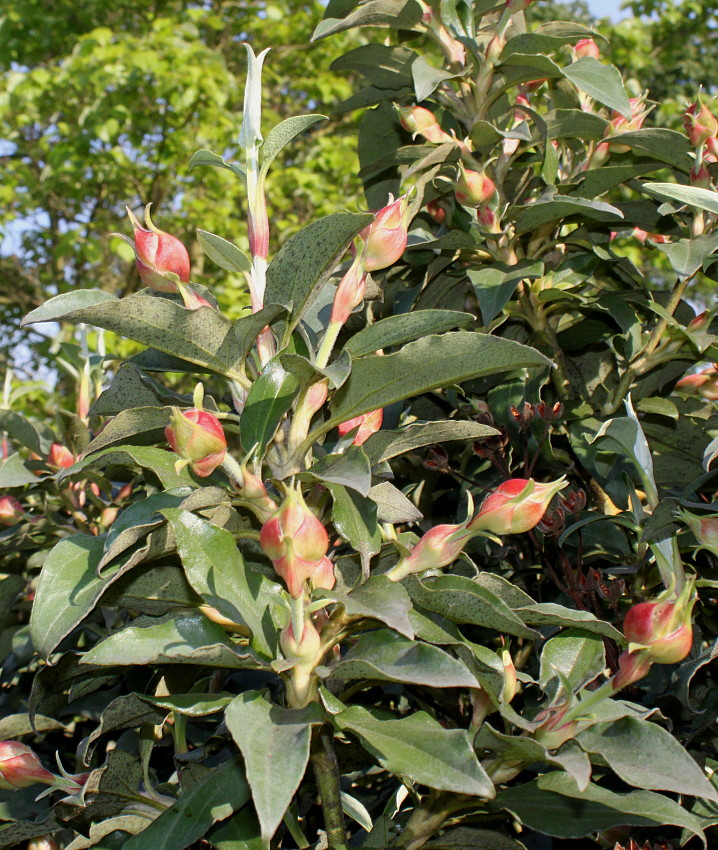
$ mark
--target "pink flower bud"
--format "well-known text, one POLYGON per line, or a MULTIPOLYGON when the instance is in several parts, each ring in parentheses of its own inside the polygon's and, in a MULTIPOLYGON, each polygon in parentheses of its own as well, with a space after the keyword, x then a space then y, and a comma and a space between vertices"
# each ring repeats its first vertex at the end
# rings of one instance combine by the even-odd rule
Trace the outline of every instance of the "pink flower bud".
POLYGON ((549 750, 555 750, 568 740, 574 737, 578 725, 575 720, 563 721, 568 709, 568 705, 564 705, 543 709, 534 720, 543 722, 534 732, 535 739, 549 750))
POLYGON ((687 523, 700 545, 700 549, 706 549, 718 557, 718 514, 706 515, 697 516, 685 510, 681 510, 678 515, 687 523))
POLYGON ((449 565, 460 555, 466 543, 473 535, 467 528, 466 524, 456 525, 445 524, 436 526, 427 531, 414 546, 409 554, 397 567, 402 577, 412 573, 418 573, 430 569, 438 569, 449 565))
POLYGON ((433 112, 421 106, 403 107, 396 107, 400 122, 403 128, 412 134, 413 138, 420 134, 428 141, 437 144, 452 141, 452 137, 442 130, 433 112))
POLYGON ((295 639, 291 622, 280 632, 280 646, 287 659, 294 659, 305 665, 315 663, 321 647, 321 637, 311 620, 305 620, 301 642, 295 639))
POLYGON ((502 652, 502 662, 504 670, 504 679, 501 696, 503 702, 510 703, 516 694, 518 689, 518 680, 516 670, 510 653, 506 648, 502 652))
POLYGON ((27 787, 39 783, 50 785, 54 784, 56 779, 55 775, 43 767, 37 755, 28 747, 16 741, 1 741, 0 746, 0 789, 7 790, 14 790, 27 787))
POLYGON ((352 312, 362 301, 366 292, 367 274, 362 268, 361 262, 356 260, 338 284, 333 303, 330 319, 330 324, 345 324, 352 312))
POLYGON ((667 236, 646 231, 638 227, 634 227, 631 235, 638 240, 644 245, 647 241, 656 244, 664 244, 670 242, 670 238, 667 236))
POLYGON ((713 401, 718 400, 718 369, 714 366, 708 366, 697 373, 686 376, 676 383, 676 389, 689 394, 697 394, 708 400, 713 401))
POLYGON ((436 201, 430 201, 427 205, 427 211, 433 220, 439 224, 445 223, 447 214, 445 209, 436 201))
POLYGON ((700 148, 710 139, 718 135, 718 119, 704 103, 699 98, 685 110, 683 118, 683 125, 690 142, 695 147, 700 148))
POLYGON ((364 272, 371 272, 380 270, 392 265, 401 257, 407 245, 409 217, 408 201, 406 196, 402 196, 376 213, 374 221, 361 232, 360 236, 364 243, 360 258, 364 272))
POLYGON ((555 481, 544 484, 538 483, 531 479, 510 479, 501 485, 484 500, 478 513, 467 527, 473 531, 485 531, 496 534, 512 534, 521 533, 533 529, 542 518, 553 496, 568 485, 563 477, 555 481))
POLYGON ((222 464, 226 453, 227 443, 222 426, 217 417, 206 411, 194 408, 187 410, 173 409, 171 420, 164 433, 170 446, 175 453, 188 462, 193 472, 200 477, 207 477, 222 464))
POLYGON ((618 669, 611 681, 615 691, 620 690, 638 681, 646 676, 650 670, 652 663, 641 650, 630 652, 623 652, 619 658, 618 669))
POLYGON ((25 512, 21 503, 14 497, 8 494, 0 496, 0 525, 7 527, 12 527, 22 522, 25 512))
POLYGON ((575 45, 573 49, 576 58, 590 57, 598 60, 600 57, 600 49, 595 41, 589 37, 578 41, 575 45))
POLYGON ((487 206, 477 208, 477 221, 482 227, 490 233, 497 234, 502 232, 501 226, 494 212, 487 206))
POLYGON ((188 283, 190 278, 190 259, 187 250, 180 240, 156 228, 152 222, 149 212, 150 204, 145 209, 145 220, 147 228, 143 227, 131 211, 127 209, 134 231, 134 245, 138 271, 143 282, 146 286, 161 292, 173 292, 177 289, 176 284, 165 276, 168 273, 176 274, 181 282, 188 283))
POLYGON ((304 591, 304 582, 312 578, 318 570, 320 581, 326 570, 325 563, 320 563, 325 556, 329 545, 328 535, 324 526, 306 505, 299 489, 290 489, 286 499, 273 515, 264 523, 260 532, 260 544, 265 554, 272 560, 275 570, 285 582, 290 595, 298 599, 304 591))
POLYGON ((678 597, 669 589, 655 600, 634 605, 626 615, 623 626, 624 634, 628 642, 629 654, 640 653, 642 658, 652 663, 672 664, 683 660, 689 653, 693 642, 692 621, 692 612, 696 599, 692 583, 689 579, 678 597))
POLYGON ((496 192, 494 182, 482 172, 468 170, 460 163, 460 178, 456 185, 455 195, 458 202, 465 206, 482 207, 493 198, 496 192))
POLYGON ((309 577, 309 581, 314 589, 323 589, 330 590, 334 587, 336 580, 334 569, 334 565, 330 559, 326 556, 316 562, 314 571, 309 577))
POLYGON ((75 462, 75 457, 70 450, 66 447, 57 443, 53 443, 50 448, 47 460, 49 465, 57 469, 68 468, 72 466, 75 462))
POLYGON ((261 479, 255 475, 243 463, 241 467, 242 477, 242 484, 238 488, 242 501, 257 517, 263 524, 271 517, 277 509, 277 505, 269 495, 265 486, 261 479))
POLYGON ((358 430, 353 440, 354 445, 360 446, 373 434, 380 430, 383 420, 383 408, 378 409, 361 415, 346 421, 338 425, 338 429, 339 433, 342 437, 358 427, 358 430))

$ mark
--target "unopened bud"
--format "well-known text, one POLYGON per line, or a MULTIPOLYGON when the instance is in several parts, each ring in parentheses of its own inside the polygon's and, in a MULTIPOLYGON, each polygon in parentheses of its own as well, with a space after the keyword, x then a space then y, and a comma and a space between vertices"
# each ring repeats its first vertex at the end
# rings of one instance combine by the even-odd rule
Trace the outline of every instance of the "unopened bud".
POLYGON ((677 514, 690 528, 699 544, 699 549, 706 549, 718 557, 718 514, 704 515, 698 516, 685 510, 681 510, 677 514))
POLYGON ((488 203, 495 196, 495 183, 482 172, 467 170, 460 162, 460 175, 456 187, 455 193, 457 201, 465 206, 480 207, 488 203))
POLYGON ((460 525, 438 525, 427 531, 412 549, 408 556, 400 562, 396 569, 400 572, 402 577, 410 574, 422 572, 428 569, 438 569, 449 565, 460 555, 466 543, 473 536, 464 523, 460 525))
POLYGON ((146 286, 161 292, 173 292, 177 290, 177 284, 165 275, 175 274, 182 283, 188 283, 190 278, 190 259, 187 250, 181 241, 175 237, 156 228, 150 218, 150 203, 145 209, 145 221, 147 228, 142 226, 129 208, 126 209, 134 229, 134 246, 138 271, 143 282, 146 286))
POLYGON ((427 212, 436 223, 442 224, 446 221, 447 215, 446 210, 437 201, 433 200, 427 204, 427 212))
POLYGON ((703 162, 698 168, 695 164, 690 172, 689 178, 692 186, 705 189, 710 189, 712 182, 710 172, 705 163, 703 162))
POLYGON ((707 367, 696 373, 684 377, 676 383, 676 389, 688 394, 697 394, 708 400, 713 401, 718 400, 718 369, 713 365, 707 367))
POLYGON ((541 710, 534 720, 543 722, 534 732, 535 739, 549 750, 555 750, 576 734, 578 723, 574 720, 565 721, 564 718, 568 710, 567 705, 541 710))
POLYGON ((15 741, 0 741, 0 789, 7 790, 15 790, 28 787, 40 783, 50 785, 55 784, 56 778, 54 774, 43 767, 37 755, 27 746, 15 741))
POLYGON ((390 203, 376 214, 374 221, 361 232, 360 236, 364 243, 361 253, 361 263, 365 272, 371 272, 380 270, 392 265, 401 257, 407 245, 409 217, 409 209, 407 196, 405 195, 390 203))
POLYGON ((193 472, 200 477, 206 477, 222 464, 226 453, 227 443, 222 426, 217 417, 206 411, 196 408, 185 410, 173 408, 171 420, 164 433, 172 450, 188 463, 193 472))
POLYGON ((338 429, 340 436, 344 436, 356 428, 359 428, 353 439, 353 445, 360 446, 372 435, 380 430, 383 420, 383 408, 378 409, 358 416, 344 422, 338 425, 338 429))
POLYGON ((11 527, 16 525, 23 521, 25 515, 25 511, 18 499, 10 495, 6 495, 0 496, 0 525, 7 527, 11 527))
POLYGON ((334 298, 330 320, 330 324, 345 324, 352 312, 363 300, 366 292, 367 280, 367 274, 363 269, 360 261, 356 258, 338 285, 334 298))
POLYGON ((718 120, 709 108, 699 98, 685 110, 683 118, 683 125, 690 142, 694 147, 699 148, 718 135, 718 120))
POLYGON ((600 57, 600 49, 594 40, 590 38, 586 38, 578 41, 575 45, 573 49, 574 54, 577 59, 588 57, 598 60, 600 57))
POLYGON ((68 468, 72 466, 75 462, 75 457, 67 447, 57 443, 53 443, 50 448, 47 460, 49 465, 57 469, 68 468))
POLYGON ((452 137, 442 130, 433 112, 423 107, 417 106, 410 107, 396 107, 400 122, 403 128, 412 134, 414 138, 418 135, 423 136, 428 142, 437 143, 452 142, 452 137))
POLYGON ((503 678, 503 685, 501 695, 502 701, 509 704, 516 694, 518 689, 518 680, 516 670, 510 653, 506 648, 502 652, 502 661, 504 673, 503 678))
POLYGON ((510 479, 501 485, 484 500, 478 513, 467 527, 473 531, 483 531, 495 534, 517 534, 533 529, 542 518, 553 496, 568 485, 563 477, 555 481, 545 484, 538 483, 531 479, 510 479))
POLYGON ((280 632, 280 646, 286 658, 295 660, 302 664, 310 664, 316 660, 321 647, 321 636, 311 621, 306 619, 301 640, 297 641, 294 634, 291 622, 280 632))

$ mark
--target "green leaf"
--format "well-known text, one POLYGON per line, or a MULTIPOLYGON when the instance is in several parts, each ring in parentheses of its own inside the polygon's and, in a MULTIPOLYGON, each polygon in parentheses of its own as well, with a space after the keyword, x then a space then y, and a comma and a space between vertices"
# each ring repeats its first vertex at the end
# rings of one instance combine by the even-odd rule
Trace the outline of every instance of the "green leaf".
POLYGON ((558 109, 544 114, 546 126, 547 140, 572 139, 576 138, 586 141, 597 141, 603 138, 608 124, 607 120, 600 116, 577 109, 558 109))
POLYGON ((243 448, 248 452, 257 446, 257 456, 262 457, 284 415, 290 408, 300 389, 300 383, 292 373, 285 370, 278 357, 273 357, 264 367, 260 375, 254 382, 248 394, 240 420, 240 437, 243 448))
POLYGON ((201 600, 188 583, 181 567, 165 565, 159 566, 153 563, 139 565, 123 576, 102 594, 101 601, 102 606, 120 608, 158 617, 181 609, 194 608, 201 604, 201 600))
POLYGON ((368 618, 378 620, 408 638, 413 639, 414 633, 409 617, 412 608, 411 599, 402 585, 389 579, 383 575, 375 575, 369 577, 365 582, 346 594, 333 590, 322 590, 315 593, 317 597, 331 599, 344 606, 348 618, 356 619, 368 618))
POLYGON ((605 651, 603 641, 599 636, 582 634, 579 630, 570 629, 550 639, 545 645, 541 654, 540 683, 545 686, 557 673, 577 691, 597 677, 605 667, 605 651))
POLYGON ((232 669, 261 668, 257 660, 246 647, 236 646, 229 641, 223 628, 209 620, 201 614, 187 614, 169 621, 142 627, 127 627, 103 640, 85 654, 81 660, 82 664, 102 666, 128 666, 156 664, 191 664, 232 669))
POLYGON ((103 469, 113 465, 132 467, 140 467, 151 471, 160 481, 163 488, 167 490, 178 487, 192 486, 194 481, 185 468, 178 474, 175 469, 176 455, 166 450, 152 447, 124 445, 120 448, 109 447, 98 452, 75 463, 71 469, 73 477, 85 470, 103 469))
POLYGON ((221 237, 198 228, 197 233, 198 240, 205 254, 220 267, 230 272, 245 274, 251 272, 252 264, 248 256, 233 243, 221 237))
MULTIPOLYGON (((187 310, 181 305, 167 298, 137 293, 121 300, 105 300, 92 306, 77 308, 71 294, 54 297, 45 307, 55 301, 55 318, 84 323, 110 330, 123 336, 231 378, 239 376, 237 370, 244 357, 233 330, 232 322, 214 309, 187 310)), ((25 324, 42 320, 35 310, 25 320, 25 324)))
POLYGON ((409 342, 430 334, 442 333, 458 327, 469 327, 475 323, 475 319, 471 314, 448 310, 428 309, 391 316, 366 327, 351 337, 343 348, 349 351, 353 359, 357 359, 380 349, 384 349, 409 342))
POLYGON ((344 72, 355 71, 362 75, 374 88, 394 90, 413 86, 412 65, 417 58, 416 52, 404 46, 393 46, 377 43, 369 43, 355 48, 335 59, 330 66, 331 70, 344 72))
MULTIPOLYGON (((681 278, 690 278, 700 270, 705 262, 718 248, 718 234, 706 234, 692 239, 685 239, 670 243, 656 244, 656 248, 667 256, 673 268, 681 278)), ((718 201, 718 193, 714 193, 717 201, 718 201)))
POLYGON ((422 20, 422 10, 419 4, 413 0, 372 0, 356 7, 345 18, 337 18, 329 17, 320 22, 312 36, 312 41, 316 41, 338 32, 360 26, 388 26, 394 28, 411 29, 422 20))
POLYGON ((214 694, 210 695, 198 693, 190 693, 186 694, 175 694, 164 697, 153 697, 145 695, 139 695, 141 699, 167 711, 172 711, 190 717, 202 717, 222 711, 236 698, 233 694, 221 695, 214 694))
POLYGON ((439 614, 454 622, 461 623, 469 623, 520 637, 534 638, 538 635, 524 623, 497 595, 468 578, 461 576, 444 575, 423 581, 415 576, 410 576, 403 581, 413 600, 424 608, 439 614))
POLYGON ((326 116, 319 114, 306 114, 285 119, 271 129, 267 135, 260 149, 261 157, 261 173, 266 175, 271 164, 284 147, 307 129, 320 121, 328 120, 326 116))
POLYGON ((24 486, 28 484, 37 482, 37 476, 26 467, 19 453, 14 453, 0 463, 0 488, 4 489, 24 486))
POLYGON ((478 761, 465 730, 447 730, 425 712, 420 711, 401 719, 380 719, 364 708, 355 705, 334 716, 334 721, 341 730, 351 732, 360 738, 364 746, 385 769, 392 773, 406 776, 431 788, 483 797, 489 799, 495 795, 493 784, 478 761))
POLYGON ((468 271, 467 273, 479 302, 483 324, 488 325, 501 311, 505 305, 509 301, 521 280, 542 277, 544 268, 543 263, 530 261, 522 261, 511 268, 504 265, 487 267, 468 271))
POLYGON ((364 450, 370 460, 371 464, 375 465, 420 447, 453 440, 474 440, 495 435, 499 433, 492 427, 469 421, 442 420, 428 423, 416 423, 397 430, 382 430, 372 435, 363 445, 364 450))
POLYGON ((358 641, 331 671, 332 677, 344 680, 362 679, 399 682, 437 688, 460 687, 477 688, 480 684, 464 665, 446 652, 435 646, 409 639, 387 630, 376 630, 361 636, 358 641))
POLYGON ((23 416, 15 411, 0 409, 0 431, 5 431, 11 437, 38 455, 45 456, 50 446, 49 440, 43 438, 32 423, 23 416))
POLYGON ((285 709, 267 702, 259 691, 247 691, 237 697, 226 710, 225 719, 228 728, 244 759, 246 776, 252 792, 252 800, 260 822, 263 840, 268 842, 276 831, 305 773, 309 758, 312 725, 323 722, 322 712, 315 703, 302 710, 285 709))
POLYGON ((190 170, 199 166, 210 166, 222 168, 230 171, 244 181, 246 181, 246 172, 243 166, 237 163, 227 162, 224 158, 217 154, 206 149, 200 149, 192 155, 188 167, 190 170))
POLYGON ((587 56, 581 58, 562 69, 564 76, 572 82, 580 89, 602 104, 618 112, 630 121, 632 114, 630 102, 623 85, 623 81, 620 72, 613 65, 609 65, 587 56))
POLYGON ((718 802, 718 793, 698 765, 672 734, 658 725, 635 717, 624 717, 618 720, 594 724, 576 736, 576 740, 586 752, 599 754, 618 775, 628 784, 642 789, 668 791, 695 796, 718 802))
POLYGON ((625 639, 621 633, 610 624, 597 619, 591 612, 572 609, 553 603, 536 603, 530 606, 514 608, 514 612, 526 623, 533 626, 552 625, 573 627, 611 638, 621 644, 625 644, 625 639))
POLYGON ((186 511, 168 509, 162 512, 174 528, 177 548, 189 583, 207 603, 233 622, 246 625, 252 633, 252 644, 256 651, 273 657, 276 648, 277 634, 270 615, 270 605, 276 600, 279 586, 263 576, 248 569, 231 533, 215 526, 206 520, 186 511))
POLYGON ((246 806, 216 826, 209 832, 207 839, 216 850, 266 850, 267 844, 261 839, 259 822, 252 806, 246 806))
POLYGON ((377 505, 377 518, 380 522, 401 523, 411 523, 420 521, 424 516, 418 509, 400 490, 388 481, 382 481, 370 488, 368 495, 377 505))
POLYGON ((177 802, 160 814, 145 831, 131 838, 122 845, 124 850, 183 850, 204 835, 212 825, 227 818, 234 812, 243 807, 250 800, 250 791, 238 758, 234 757, 208 772, 186 792, 182 794, 177 802))
POLYGON ((703 837, 700 821, 671 799, 648 791, 636 791, 629 793, 616 793, 591 783, 584 792, 579 791, 574 780, 567 773, 553 772, 540 777, 534 781, 502 790, 486 807, 491 811, 508 810, 526 827, 558 838, 580 838, 597 831, 621 825, 625 826, 662 827, 672 824, 684 827, 697 836, 703 837))
POLYGON ((93 609, 102 594, 121 574, 120 566, 114 566, 103 579, 98 576, 98 566, 102 557, 105 541, 103 537, 81 534, 63 539, 51 550, 44 563, 37 587, 30 620, 30 626, 33 643, 38 653, 47 659, 59 644, 93 609))
POLYGON ((160 712, 138 696, 134 694, 125 694, 114 699, 103 709, 98 726, 81 742, 79 755, 83 764, 89 764, 91 760, 97 740, 103 735, 116 730, 139 727, 146 722, 156 726, 164 722, 165 716, 164 712, 160 712))
POLYGON ((576 195, 587 198, 595 198, 618 186, 644 174, 652 172, 664 167, 661 162, 643 163, 616 166, 612 165, 602 165, 601 167, 584 172, 580 185, 575 191, 576 195))
POLYGON ((49 299, 39 307, 29 313, 22 321, 21 326, 25 326, 34 323, 58 320, 75 311, 88 309, 109 302, 116 303, 119 299, 110 293, 101 290, 79 289, 71 292, 62 294, 49 299))
POLYGON ((326 482, 333 498, 332 521, 338 534, 350 543, 353 549, 361 555, 363 573, 368 576, 370 558, 381 549, 381 534, 377 520, 377 504, 353 490, 348 489, 342 485, 326 482))
POLYGON ((526 850, 526 846, 520 842, 498 831, 483 829, 477 829, 465 827, 450 830, 439 837, 432 838, 425 846, 429 850, 476 850, 526 850))
POLYGON ((131 361, 122 364, 116 373, 109 388, 102 393, 92 406, 89 414, 112 416, 119 414, 129 408, 176 406, 185 407, 193 407, 192 396, 180 394, 166 388, 144 373, 131 361))
POLYGON ((331 425, 336 425, 359 415, 436 388, 462 382, 471 379, 527 367, 547 367, 551 362, 534 349, 512 341, 477 333, 455 332, 436 336, 429 336, 406 345, 400 351, 386 356, 370 355, 356 361, 346 382, 334 396, 331 403, 331 425))
MULTIPOLYGON (((660 128, 645 128, 640 130, 617 134, 611 137, 611 143, 626 145, 636 152, 642 153, 670 164, 685 172, 689 172, 694 162, 692 155, 692 149, 685 135, 676 131, 660 128)), ((675 184, 666 184, 672 187, 675 184)))
POLYGON ((328 483, 339 484, 357 491, 360 495, 366 497, 369 493, 371 485, 371 465, 361 446, 348 446, 342 454, 330 454, 322 458, 308 470, 308 474, 318 480, 328 483))
POLYGON ((312 295, 329 277, 356 235, 373 220, 373 215, 346 213, 338 213, 318 219, 287 240, 267 268, 267 286, 264 301, 280 304, 291 310, 292 316, 289 331, 296 327, 308 306, 312 295))
POLYGON ((689 205, 714 213, 718 213, 718 192, 693 186, 670 183, 655 183, 647 182, 642 185, 642 190, 651 195, 689 205))
POLYGON ((589 219, 606 220, 606 216, 619 219, 624 217, 622 212, 616 207, 604 202, 569 196, 556 195, 550 200, 525 206, 516 223, 516 233, 521 234, 530 232, 544 224, 564 219, 573 215, 580 215, 589 219))
POLYGON ((113 417, 90 444, 86 448, 83 454, 83 458, 119 443, 135 442, 139 443, 165 441, 165 428, 169 425, 172 407, 134 407, 122 411, 113 417))

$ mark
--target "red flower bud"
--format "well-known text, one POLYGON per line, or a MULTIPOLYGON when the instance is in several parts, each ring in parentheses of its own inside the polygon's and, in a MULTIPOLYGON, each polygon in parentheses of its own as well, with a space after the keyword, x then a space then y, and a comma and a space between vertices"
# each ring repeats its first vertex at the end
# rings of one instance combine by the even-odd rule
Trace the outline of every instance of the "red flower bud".
POLYGON ((388 267, 400 259, 406 247, 408 235, 409 214, 407 196, 402 196, 376 213, 374 221, 361 232, 360 236, 364 243, 360 257, 363 270, 367 272, 377 271, 388 267))
POLYGON ((467 541, 473 536, 465 524, 460 525, 439 525, 432 528, 424 534, 412 549, 410 553, 397 567, 401 572, 402 577, 411 573, 423 572, 428 569, 438 569, 449 565, 458 557, 467 541))
POLYGON ((676 389, 688 394, 697 394, 708 400, 714 401, 718 399, 718 370, 714 365, 706 367, 697 373, 686 376, 676 383, 676 389))
POLYGON ((434 221, 440 224, 445 222, 447 215, 446 211, 436 200, 428 202, 427 207, 427 211, 434 221))
POLYGON ((710 173, 705 163, 702 163, 700 167, 698 168, 694 165, 690 172, 689 178, 692 186, 705 189, 710 189, 712 181, 710 173))
POLYGON ((0 497, 0 525, 7 527, 11 527, 21 522, 25 513, 21 503, 14 497, 10 495, 4 495, 0 497))
POLYGON ((714 554, 718 556, 718 514, 698 516, 682 509, 678 515, 687 523, 700 545, 700 549, 706 549, 714 554))
POLYGON ((187 410, 173 409, 171 421, 165 430, 165 435, 172 450, 188 463, 193 472, 200 477, 207 477, 222 464, 226 453, 227 443, 222 426, 217 417, 206 411, 194 408, 187 410))
POLYGON ((652 663, 641 650, 630 652, 624 652, 620 655, 618 663, 618 670, 611 680, 614 690, 618 691, 638 681, 646 676, 650 670, 652 663))
POLYGON ((501 485, 484 500, 478 513, 467 527, 473 531, 485 531, 496 534, 513 534, 520 533, 533 529, 542 518, 553 496, 568 484, 563 478, 546 484, 537 483, 531 479, 510 479, 501 485))
POLYGON ((151 203, 145 209, 145 220, 147 228, 143 227, 131 211, 127 209, 134 231, 134 246, 139 274, 145 285, 160 292, 174 292, 177 288, 176 284, 165 276, 168 273, 175 274, 182 283, 188 283, 190 278, 190 259, 187 250, 180 240, 156 228, 152 222, 149 211, 151 203))
POLYGON ((359 446, 363 444, 370 436, 380 430, 383 420, 383 408, 378 409, 351 419, 338 425, 338 429, 340 436, 344 436, 354 429, 358 427, 358 430, 353 440, 353 444, 359 446))
POLYGON ((39 783, 50 785, 54 784, 56 779, 55 775, 43 767, 37 755, 28 747, 16 741, 1 741, 0 746, 0 789, 7 790, 14 790, 27 787, 39 783))
POLYGON ((573 49, 576 58, 590 57, 598 60, 600 57, 600 49, 595 41, 589 37, 578 41, 575 45, 573 49))
POLYGON ((429 142, 436 143, 451 142, 453 138, 442 130, 434 114, 429 110, 421 106, 403 107, 396 107, 400 122, 403 128, 412 134, 414 138, 418 135, 423 136, 429 142))
POLYGON ((460 177, 457 183, 455 193, 457 201, 463 205, 477 207, 483 206, 493 198, 495 193, 495 184, 484 173, 466 169, 460 163, 460 177))
POLYGON ((710 139, 718 136, 718 120, 712 111, 699 99, 688 107, 684 113, 683 120, 684 128, 691 144, 695 147, 700 148, 710 139))
POLYGON ((324 526, 308 507, 298 489, 291 489, 288 493, 286 499, 273 515, 264 523, 260 532, 260 544, 265 554, 272 560, 275 570, 285 582, 290 595, 297 599, 302 595, 305 581, 310 579, 318 572, 319 581, 326 580, 326 565, 323 561, 329 546, 328 534, 324 526))
POLYGON ((71 467, 75 462, 75 457, 70 450, 66 447, 57 443, 53 443, 50 448, 47 460, 49 465, 58 469, 71 467))
POLYGON ((334 587, 336 580, 334 569, 334 565, 328 557, 324 557, 316 562, 314 571, 309 577, 310 583, 314 589, 325 589, 330 590, 334 587))
POLYGON ((363 300, 366 291, 367 273, 363 271, 360 260, 355 260, 338 285, 334 298, 330 320, 330 324, 345 324, 352 312, 363 300))

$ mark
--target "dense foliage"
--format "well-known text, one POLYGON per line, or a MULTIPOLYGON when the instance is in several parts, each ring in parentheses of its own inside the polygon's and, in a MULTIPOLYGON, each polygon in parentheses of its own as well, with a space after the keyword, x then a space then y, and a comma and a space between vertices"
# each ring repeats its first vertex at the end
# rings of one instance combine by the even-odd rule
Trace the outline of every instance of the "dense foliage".
MULTIPOLYGON (((164 172, 161 197, 141 193, 152 209, 130 215, 123 232, 144 290, 108 282, 86 289, 71 274, 24 322, 77 325, 77 341, 58 346, 55 362, 77 385, 52 422, 20 413, 26 388, 8 381, 0 421, 5 433, 0 479, 3 717, 0 721, 0 848, 50 835, 67 850, 300 847, 506 848, 711 845, 718 822, 714 725, 718 710, 713 670, 718 519, 712 463, 718 453, 717 370, 718 351, 712 316, 690 306, 695 286, 713 280, 716 255, 718 121, 707 102, 694 102, 680 130, 645 126, 651 104, 628 93, 618 70, 604 59, 602 38, 578 21, 532 23, 529 0, 430 6, 416 0, 331 1, 313 35, 323 49, 351 36, 354 46, 331 65, 356 83, 341 110, 363 110, 357 148, 368 213, 337 208, 298 229, 267 210, 267 198, 288 173, 278 156, 304 139, 306 162, 332 142, 320 114, 277 115, 270 54, 249 48, 241 121, 229 110, 187 163, 200 186, 164 172), (219 310, 215 290, 244 281, 250 305, 242 316, 219 310), (199 236, 189 252, 166 207, 179 192, 199 236), (233 242, 225 183, 242 195, 247 224, 233 242), (140 345, 120 366, 91 327, 140 345)), ((109 212, 125 195, 119 190, 101 200, 109 212)), ((147 163, 126 162, 128 180, 147 163)), ((105 265, 85 256, 87 273, 105 265)))

